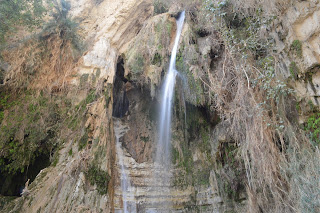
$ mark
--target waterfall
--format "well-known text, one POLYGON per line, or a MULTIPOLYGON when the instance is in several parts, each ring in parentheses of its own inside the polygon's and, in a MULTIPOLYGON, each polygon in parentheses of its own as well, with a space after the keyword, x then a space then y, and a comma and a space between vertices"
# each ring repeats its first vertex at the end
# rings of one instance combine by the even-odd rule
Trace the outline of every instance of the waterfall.
POLYGON ((185 12, 183 11, 180 15, 176 22, 177 26, 177 30, 174 45, 172 51, 169 68, 161 91, 161 100, 160 115, 159 122, 160 120, 159 131, 159 139, 157 145, 157 149, 155 162, 160 165, 164 167, 168 171, 171 163, 171 150, 170 146, 171 134, 172 101, 174 94, 175 83, 178 72, 175 67, 176 63, 176 58, 178 47, 179 42, 183 26, 185 17, 185 12))
POLYGON ((129 198, 130 200, 134 199, 133 188, 132 189, 130 178, 127 173, 125 169, 124 163, 124 159, 125 155, 123 150, 121 147, 120 138, 128 131, 128 127, 121 125, 121 122, 118 120, 116 120, 114 127, 116 139, 116 149, 118 160, 119 165, 121 170, 121 174, 120 181, 122 194, 123 208, 123 212, 126 213, 135 213, 137 212, 136 208, 136 204, 131 201, 130 203, 129 198))

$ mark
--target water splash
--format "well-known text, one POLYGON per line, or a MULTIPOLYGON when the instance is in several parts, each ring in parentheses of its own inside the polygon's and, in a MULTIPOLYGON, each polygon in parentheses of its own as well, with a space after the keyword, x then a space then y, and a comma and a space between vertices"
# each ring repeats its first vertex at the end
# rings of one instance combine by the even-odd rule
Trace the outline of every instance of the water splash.
POLYGON ((124 164, 124 157, 125 155, 123 150, 121 147, 120 138, 128 131, 128 127, 123 125, 122 126, 120 120, 115 120, 114 128, 116 139, 116 149, 118 160, 119 165, 121 170, 121 178, 120 176, 121 184, 122 197, 123 205, 123 212, 126 213, 135 213, 137 212, 136 205, 134 202, 130 202, 128 198, 134 198, 134 195, 132 191, 134 189, 132 188, 130 178, 126 172, 124 164))
POLYGON ((176 69, 176 58, 178 47, 179 42, 183 26, 185 17, 185 13, 186 12, 182 11, 179 18, 176 22, 177 26, 177 30, 176 34, 175 41, 172 51, 169 68, 162 88, 161 95, 161 104, 159 134, 159 138, 158 142, 155 162, 160 165, 164 167, 164 169, 169 170, 171 162, 171 150, 170 146, 171 136, 171 130, 172 108, 172 100, 173 100, 176 77, 178 75, 178 71, 176 69))

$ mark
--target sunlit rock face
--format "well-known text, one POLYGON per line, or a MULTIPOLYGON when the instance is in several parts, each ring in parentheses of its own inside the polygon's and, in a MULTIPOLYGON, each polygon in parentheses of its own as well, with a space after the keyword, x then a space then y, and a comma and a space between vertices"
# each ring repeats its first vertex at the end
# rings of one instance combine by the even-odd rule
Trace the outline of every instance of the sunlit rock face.
POLYGON ((276 33, 276 48, 279 52, 282 51, 286 52, 285 55, 288 54, 289 58, 284 57, 283 61, 287 65, 283 67, 287 70, 287 77, 294 73, 298 78, 294 83, 294 87, 297 92, 299 99, 306 99, 311 100, 314 105, 319 105, 318 97, 320 93, 319 80, 319 71, 318 67, 320 64, 320 50, 319 46, 320 36, 320 27, 319 23, 320 17, 320 4, 316 1, 302 1, 298 2, 294 2, 293 6, 289 7, 278 20, 278 24, 273 28, 276 33), (297 69, 299 73, 295 73, 297 69))

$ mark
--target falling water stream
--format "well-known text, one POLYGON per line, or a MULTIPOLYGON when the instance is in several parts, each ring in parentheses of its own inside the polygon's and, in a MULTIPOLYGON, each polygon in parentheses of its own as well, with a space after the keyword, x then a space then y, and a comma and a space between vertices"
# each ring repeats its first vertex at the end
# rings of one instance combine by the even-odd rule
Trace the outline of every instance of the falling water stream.
POLYGON ((185 12, 183 11, 180 15, 176 22, 177 26, 177 30, 174 45, 172 51, 169 68, 166 76, 163 85, 161 93, 160 121, 159 130, 159 138, 158 142, 155 162, 160 165, 166 170, 170 170, 171 158, 171 150, 170 146, 171 134, 172 100, 173 100, 176 77, 179 73, 176 69, 176 58, 178 47, 179 42, 183 26, 185 17, 185 12))
MULTIPOLYGON (((163 177, 161 177, 161 181, 169 186, 170 175, 171 153, 170 141, 171 139, 171 132, 172 102, 174 93, 176 78, 179 74, 175 67, 176 63, 176 57, 180 38, 184 22, 185 16, 184 10, 180 15, 176 22, 177 24, 177 30, 174 45, 172 51, 169 68, 162 87, 161 94, 161 102, 159 122, 159 137, 157 145, 157 149, 155 159, 155 164, 161 168, 161 172, 167 174, 163 177)), ((125 158, 124 151, 121 146, 120 139, 127 131, 128 127, 121 125, 120 121, 116 119, 114 127, 116 138, 116 149, 118 160, 119 166, 121 171, 121 175, 120 179, 122 195, 123 207, 123 213, 136 213, 137 209, 135 204, 132 200, 134 195, 129 176, 126 171, 125 164, 125 158)), ((152 210, 151 210, 147 212, 157 212, 152 210)), ((165 208, 163 205, 161 209, 165 208)))
POLYGON ((130 178, 126 172, 124 164, 124 157, 125 155, 123 150, 121 147, 120 138, 128 131, 128 127, 127 126, 123 126, 119 120, 115 120, 114 128, 115 132, 116 140, 116 149, 118 160, 119 165, 121 170, 121 174, 120 181, 122 194, 123 208, 123 212, 126 213, 135 213, 137 212, 135 203, 129 202, 130 197, 131 201, 134 196, 133 191, 132 193, 133 187, 132 189, 130 178))

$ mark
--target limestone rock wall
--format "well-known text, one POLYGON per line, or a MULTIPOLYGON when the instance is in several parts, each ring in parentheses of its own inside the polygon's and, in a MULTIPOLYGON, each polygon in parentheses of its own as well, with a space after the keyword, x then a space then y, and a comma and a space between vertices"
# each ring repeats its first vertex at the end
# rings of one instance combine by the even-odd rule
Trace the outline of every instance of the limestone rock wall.
POLYGON ((319 23, 320 13, 320 5, 318 1, 308 0, 310 1, 296 1, 290 8, 286 10, 284 14, 275 21, 274 31, 275 33, 277 51, 282 52, 281 54, 285 55, 282 62, 286 64, 283 68, 287 71, 287 76, 296 75, 295 70, 298 69, 297 77, 293 83, 293 86, 297 93, 299 100, 304 99, 312 101, 314 105, 319 105, 318 97, 320 93, 319 78, 319 72, 318 68, 320 61, 320 51, 319 47, 320 31, 319 23))

